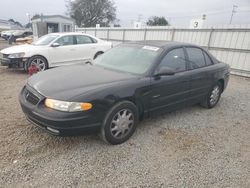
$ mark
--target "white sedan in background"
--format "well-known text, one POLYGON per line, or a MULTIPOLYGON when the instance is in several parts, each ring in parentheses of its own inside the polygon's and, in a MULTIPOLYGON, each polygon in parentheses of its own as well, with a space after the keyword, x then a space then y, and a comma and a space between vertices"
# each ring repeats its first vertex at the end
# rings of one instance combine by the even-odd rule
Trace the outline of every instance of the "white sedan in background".
POLYGON ((35 65, 39 71, 43 71, 51 67, 81 63, 91 61, 112 47, 112 42, 107 42, 90 35, 79 33, 53 33, 44 36, 40 38, 35 42, 31 44, 19 45, 7 48, 0 51, 0 60, 1 64, 10 68, 15 67, 19 68, 23 68, 27 71, 30 66, 35 65))

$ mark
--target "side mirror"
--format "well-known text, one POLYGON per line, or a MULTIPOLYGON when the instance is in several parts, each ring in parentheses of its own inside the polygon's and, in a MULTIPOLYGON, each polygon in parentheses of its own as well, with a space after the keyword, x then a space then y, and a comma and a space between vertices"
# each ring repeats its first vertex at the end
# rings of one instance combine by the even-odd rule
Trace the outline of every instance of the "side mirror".
POLYGON ((174 75, 175 73, 176 72, 172 69, 164 66, 161 67, 160 66, 158 70, 156 70, 155 75, 156 76, 161 76, 174 75))
POLYGON ((50 46, 53 47, 59 47, 61 45, 58 43, 54 43, 50 46))

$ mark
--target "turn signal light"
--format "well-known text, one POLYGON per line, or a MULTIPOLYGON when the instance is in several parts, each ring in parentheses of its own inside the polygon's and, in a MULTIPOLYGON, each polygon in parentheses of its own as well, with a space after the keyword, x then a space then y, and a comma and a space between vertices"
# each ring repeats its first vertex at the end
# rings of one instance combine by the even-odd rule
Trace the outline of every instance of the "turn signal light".
POLYGON ((90 103, 82 103, 81 105, 81 109, 84 111, 89 110, 92 108, 92 104, 90 103))

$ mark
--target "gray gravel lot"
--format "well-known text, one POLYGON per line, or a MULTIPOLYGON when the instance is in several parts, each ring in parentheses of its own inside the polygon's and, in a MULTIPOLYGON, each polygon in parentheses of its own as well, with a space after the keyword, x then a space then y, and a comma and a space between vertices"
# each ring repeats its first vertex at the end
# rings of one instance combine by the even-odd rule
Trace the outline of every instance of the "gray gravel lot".
POLYGON ((232 76, 228 87, 216 108, 209 110, 196 106, 151 118, 141 122, 133 137, 123 145, 113 146, 105 144, 98 136, 60 137, 52 136, 36 128, 26 121, 18 102, 18 95, 28 76, 24 72, 0 67, 0 84, 1 88, 0 107, 0 187, 122 187, 242 187, 250 188, 250 79, 232 76))

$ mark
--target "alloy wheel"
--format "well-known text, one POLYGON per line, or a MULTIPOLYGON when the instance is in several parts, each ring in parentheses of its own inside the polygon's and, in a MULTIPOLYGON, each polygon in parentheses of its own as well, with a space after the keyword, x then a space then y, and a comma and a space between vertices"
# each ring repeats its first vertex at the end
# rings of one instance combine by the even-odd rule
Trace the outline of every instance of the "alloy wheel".
POLYGON ((217 84, 213 89, 210 96, 210 100, 209 100, 211 105, 213 105, 217 103, 219 99, 220 95, 220 88, 217 84))
POLYGON ((32 65, 37 67, 35 68, 38 68, 38 71, 44 71, 46 68, 46 63, 43 59, 37 58, 36 58, 32 60, 30 64, 31 67, 32 65))
POLYGON ((110 126, 110 130, 113 137, 118 138, 120 139, 126 137, 124 136, 128 135, 130 131, 134 125, 134 116, 132 112, 128 109, 125 109, 121 110, 117 113, 114 116, 111 122, 110 126))

